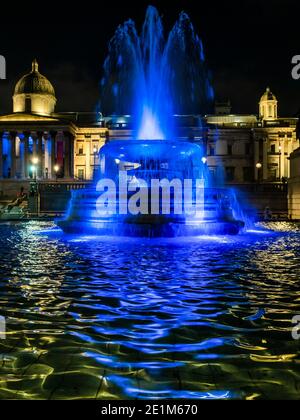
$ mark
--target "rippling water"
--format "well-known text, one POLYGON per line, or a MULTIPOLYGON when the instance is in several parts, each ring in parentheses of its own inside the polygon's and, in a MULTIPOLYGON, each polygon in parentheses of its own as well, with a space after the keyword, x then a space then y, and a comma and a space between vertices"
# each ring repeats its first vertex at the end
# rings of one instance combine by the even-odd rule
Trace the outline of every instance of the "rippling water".
POLYGON ((156 240, 142 239, 75 237, 65 236, 53 228, 54 224, 32 222, 22 224, 0 225, 0 315, 5 316, 7 323, 7 340, 0 340, 0 398, 97 398, 101 399, 134 398, 300 398, 300 341, 293 340, 291 334, 293 316, 300 313, 300 234, 294 225, 275 225, 276 233, 253 232, 234 238, 207 238, 156 240))

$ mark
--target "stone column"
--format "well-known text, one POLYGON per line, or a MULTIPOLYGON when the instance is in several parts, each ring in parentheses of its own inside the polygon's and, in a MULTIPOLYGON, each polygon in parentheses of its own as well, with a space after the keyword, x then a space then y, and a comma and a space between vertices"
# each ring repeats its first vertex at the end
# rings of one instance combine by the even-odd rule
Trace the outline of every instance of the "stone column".
POLYGON ((86 140, 86 173, 85 178, 88 180, 92 179, 91 178, 91 142, 90 140, 86 140))
POLYGON ((291 138, 287 140, 288 144, 288 155, 287 172, 287 177, 290 178, 290 159, 289 161, 292 151, 293 153, 293 138, 291 138))
POLYGON ((29 178, 29 169, 30 164, 29 149, 29 142, 30 132, 24 132, 24 137, 23 141, 24 143, 24 175, 25 179, 29 178))
POLYGON ((15 132, 10 132, 11 151, 11 159, 10 174, 10 178, 15 178, 16 176, 16 139, 17 133, 15 132))
POLYGON ((31 135, 33 144, 32 151, 32 157, 37 157, 37 139, 36 134, 33 134, 31 135))
POLYGON ((255 166, 259 163, 262 163, 260 162, 259 161, 260 157, 259 156, 259 141, 255 139, 254 142, 254 165, 255 181, 258 181, 259 175, 259 171, 257 167, 255 166))
POLYGON ((25 138, 24 138, 21 136, 19 136, 19 161, 20 175, 22 180, 25 179, 25 138))
POLYGON ((51 164, 50 163, 51 168, 47 168, 49 169, 49 177, 53 179, 56 177, 55 170, 54 172, 54 167, 56 163, 56 137, 57 133, 56 131, 52 131, 50 132, 51 142, 51 156, 50 160, 51 164))
POLYGON ((38 164, 38 176, 39 178, 43 178, 44 176, 44 165, 43 146, 43 134, 42 132, 38 132, 38 137, 37 141, 38 146, 37 150, 38 164))
POLYGON ((64 132, 64 178, 70 178, 71 176, 71 147, 72 135, 68 132, 64 132))
POLYGON ((75 170, 75 149, 74 151, 75 145, 75 136, 71 135, 70 140, 70 174, 71 178, 74 178, 75 170))
POLYGON ((2 132, 0 132, 0 179, 4 178, 3 177, 3 137, 4 133, 2 132))
POLYGON ((267 180, 268 178, 268 148, 267 139, 264 139, 263 144, 263 180, 267 180))
POLYGON ((279 176, 280 182, 283 177, 286 177, 286 168, 285 163, 286 165, 285 156, 285 141, 284 141, 280 144, 281 148, 279 159, 280 159, 279 172, 279 176))
POLYGON ((51 154, 50 150, 51 144, 51 140, 49 134, 46 136, 44 136, 44 170, 45 178, 47 179, 51 178, 51 154), (49 146, 50 144, 50 148, 49 146))

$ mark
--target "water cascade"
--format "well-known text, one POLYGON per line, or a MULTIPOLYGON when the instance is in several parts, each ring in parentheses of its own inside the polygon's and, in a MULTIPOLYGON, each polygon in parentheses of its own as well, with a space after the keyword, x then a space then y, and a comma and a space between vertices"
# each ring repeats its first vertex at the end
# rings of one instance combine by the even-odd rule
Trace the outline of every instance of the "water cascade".
POLYGON ((174 115, 205 114, 211 111, 214 95, 204 57, 203 46, 187 14, 182 12, 169 35, 165 38, 162 21, 156 9, 149 5, 141 34, 137 32, 134 22, 130 20, 119 26, 108 47, 109 52, 104 64, 104 74, 101 84, 101 109, 104 114, 131 114, 134 123, 132 140, 110 140, 100 151, 100 175, 89 189, 74 192, 66 219, 58 223, 65 232, 95 233, 102 235, 173 236, 211 234, 237 234, 245 224, 233 217, 232 198, 229 191, 214 184, 210 179, 205 150, 193 141, 181 140, 177 132, 174 115))

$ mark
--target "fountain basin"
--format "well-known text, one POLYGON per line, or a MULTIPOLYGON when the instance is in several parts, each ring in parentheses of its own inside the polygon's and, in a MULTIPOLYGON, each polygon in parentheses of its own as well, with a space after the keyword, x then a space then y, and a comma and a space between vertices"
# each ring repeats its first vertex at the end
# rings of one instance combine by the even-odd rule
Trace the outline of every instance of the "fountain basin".
POLYGON ((115 236, 138 237, 175 237, 198 236, 206 235, 210 236, 217 235, 238 235, 244 227, 244 223, 241 221, 221 221, 203 222, 197 225, 193 225, 174 223, 155 224, 127 223, 128 224, 112 221, 86 221, 66 220, 57 222, 58 226, 67 234, 84 234, 100 236, 115 236))
POLYGON ((108 143, 100 150, 100 180, 108 180, 116 186, 116 194, 113 200, 117 211, 112 214, 104 214, 100 212, 97 203, 100 194, 97 181, 90 188, 73 192, 69 210, 65 220, 58 221, 58 225, 66 232, 83 234, 150 237, 167 237, 209 235, 236 235, 243 229, 244 223, 233 217, 230 194, 226 188, 219 188, 209 185, 206 166, 202 149, 199 145, 187 141, 143 140, 116 140, 108 143), (125 176, 126 188, 126 210, 130 208, 128 203, 134 198, 135 192, 128 187, 135 182, 137 190, 144 191, 147 201, 146 206, 147 212, 127 213, 121 213, 121 192, 117 188, 121 182, 121 177, 125 176), (153 213, 153 197, 154 187, 153 180, 165 181, 171 185, 173 181, 184 187, 186 180, 192 182, 189 199, 184 188, 178 193, 171 186, 165 196, 162 189, 156 198, 158 213, 153 213), (200 213, 191 213, 186 210, 191 207, 201 209, 200 213), (165 199, 169 199, 169 212, 166 212, 165 199), (182 208, 182 213, 177 213, 178 209, 182 208))

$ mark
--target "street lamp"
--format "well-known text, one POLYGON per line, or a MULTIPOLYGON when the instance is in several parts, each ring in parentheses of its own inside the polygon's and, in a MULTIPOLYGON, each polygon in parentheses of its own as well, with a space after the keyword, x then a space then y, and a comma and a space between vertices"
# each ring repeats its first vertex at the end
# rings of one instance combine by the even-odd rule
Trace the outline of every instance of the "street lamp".
POLYGON ((262 165, 259 161, 256 165, 256 168, 258 172, 258 183, 260 180, 260 172, 262 168, 262 165))
POLYGON ((32 163, 31 170, 33 174, 34 180, 35 182, 37 178, 37 167, 39 160, 37 157, 33 157, 32 159, 32 163))
POLYGON ((37 169, 36 165, 31 165, 30 169, 33 175, 34 182, 35 180, 36 182, 37 173, 37 169))
POLYGON ((94 178, 95 178, 96 172, 96 158, 98 151, 98 149, 95 145, 93 149, 94 161, 94 172, 93 170, 94 174, 94 178))
POLYGON ((207 159, 204 155, 201 160, 203 164, 202 175, 203 181, 203 183, 206 177, 207 165, 206 167, 207 162, 207 159))
POLYGON ((56 178, 56 182, 57 181, 58 175, 58 173, 60 169, 59 165, 56 164, 53 169, 54 169, 55 174, 56 178))

